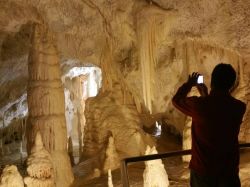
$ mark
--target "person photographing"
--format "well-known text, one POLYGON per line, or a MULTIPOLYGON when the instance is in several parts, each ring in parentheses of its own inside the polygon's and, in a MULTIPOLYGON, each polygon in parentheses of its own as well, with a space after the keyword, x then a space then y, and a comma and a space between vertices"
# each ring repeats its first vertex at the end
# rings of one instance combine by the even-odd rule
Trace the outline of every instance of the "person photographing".
POLYGON ((195 72, 189 76, 188 80, 178 89, 172 100, 173 105, 179 110, 192 118, 191 134, 192 138, 191 159, 189 166, 190 170, 190 183, 191 187, 241 187, 239 176, 239 149, 238 136, 243 116, 246 110, 246 104, 241 101, 234 98, 230 94, 236 80, 236 72, 230 64, 226 64, 220 63, 214 69, 211 78, 211 90, 209 94, 205 84, 198 84, 197 81, 200 73, 195 72), (187 96, 193 86, 197 87, 201 95, 200 97, 195 96, 189 97, 187 96))

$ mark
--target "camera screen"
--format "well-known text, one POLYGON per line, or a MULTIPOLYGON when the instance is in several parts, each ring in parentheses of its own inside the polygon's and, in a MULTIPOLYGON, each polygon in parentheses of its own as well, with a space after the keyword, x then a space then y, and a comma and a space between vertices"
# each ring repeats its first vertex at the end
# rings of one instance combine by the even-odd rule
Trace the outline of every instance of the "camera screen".
POLYGON ((198 78, 197 83, 199 84, 203 83, 203 76, 201 74, 198 78))

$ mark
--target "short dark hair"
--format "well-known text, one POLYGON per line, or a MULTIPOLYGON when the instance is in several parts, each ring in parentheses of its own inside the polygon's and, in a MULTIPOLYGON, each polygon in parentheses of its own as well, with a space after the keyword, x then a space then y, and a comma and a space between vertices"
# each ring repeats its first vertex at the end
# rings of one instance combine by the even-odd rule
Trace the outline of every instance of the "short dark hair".
POLYGON ((212 73, 211 83, 211 87, 214 89, 225 91, 229 91, 234 85, 236 78, 236 72, 233 67, 229 64, 219 63, 221 64, 216 65, 212 73))

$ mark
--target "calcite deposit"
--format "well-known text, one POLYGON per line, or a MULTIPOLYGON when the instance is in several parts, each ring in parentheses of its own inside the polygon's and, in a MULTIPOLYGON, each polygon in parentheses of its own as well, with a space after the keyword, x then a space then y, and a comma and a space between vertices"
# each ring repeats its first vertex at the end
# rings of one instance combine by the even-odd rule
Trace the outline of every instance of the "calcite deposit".
POLYGON ((142 155, 144 152, 147 144, 153 145, 154 143, 151 137, 145 133, 142 129, 140 122, 139 114, 135 106, 122 104, 123 100, 123 97, 120 85, 118 83, 114 91, 107 91, 103 94, 99 94, 94 98, 87 100, 86 105, 85 113, 86 117, 86 126, 84 131, 85 133, 84 139, 83 156, 90 157, 94 155, 98 155, 105 154, 105 148, 108 142, 110 135, 113 135, 115 148, 119 154, 120 157, 142 155))
POLYGON ((55 176, 56 186, 69 186, 73 181, 73 174, 71 168, 70 161, 67 152, 67 136, 65 114, 64 94, 62 84, 60 77, 60 72, 58 55, 53 36, 55 36, 43 25, 35 25, 32 41, 32 46, 29 58, 29 68, 28 95, 27 99, 28 101, 29 115, 27 129, 27 148, 29 154, 34 143, 37 132, 40 131, 45 148, 51 153, 55 176))
POLYGON ((44 148, 41 135, 39 131, 38 131, 36 135, 35 142, 27 161, 27 169, 28 177, 24 177, 24 183, 25 183, 27 187, 55 187, 55 180, 54 175, 55 175, 53 167, 53 163, 52 158, 49 152, 44 148))
MULTIPOLYGON (((51 155, 56 186, 65 187, 70 186, 74 179, 68 153, 77 161, 91 160, 90 173, 96 170, 99 176, 110 157, 109 138, 113 138, 111 151, 116 160, 129 156, 144 155, 147 145, 153 146, 157 143, 149 134, 145 133, 144 128, 154 128, 156 122, 173 129, 182 139, 184 149, 190 148, 190 128, 191 120, 182 114, 172 106, 171 100, 178 87, 187 80, 189 74, 196 70, 203 75, 205 84, 210 85, 211 72, 215 65, 221 62, 231 64, 237 71, 237 80, 233 95, 247 104, 247 110, 241 128, 239 138, 241 142, 250 142, 250 88, 249 84, 250 70, 250 2, 241 0, 202 0, 198 1, 188 0, 183 1, 171 0, 82 0, 6 0, 0 2, 0 153, 4 156, 16 152, 26 155, 26 149, 29 155, 35 142, 36 133, 40 131, 44 147, 51 155), (98 67, 102 73, 97 96, 88 98, 89 88, 84 87, 85 82, 90 76, 86 74, 68 78, 66 74, 74 67, 98 67), (67 145, 69 136, 72 140, 72 147, 67 145)), ((163 146, 162 141, 158 141, 157 146, 163 146)), ((190 94, 197 95, 196 90, 190 94)), ((109 166, 105 166, 105 172, 109 166)))
POLYGON ((11 166, 7 166, 3 169, 1 177, 0 187, 24 187, 24 184, 23 179, 19 172, 18 171, 17 167, 14 165, 9 165, 11 166))
POLYGON ((105 157, 106 156, 103 169, 106 173, 107 171, 116 169, 120 167, 120 159, 118 154, 116 150, 116 148, 114 142, 114 138, 111 136, 110 135, 108 142, 108 144, 106 149, 106 153, 105 157))
MULTIPOLYGON (((143 186, 146 187, 168 187, 169 185, 168 175, 167 174, 161 159, 157 159, 157 160, 146 161, 145 164, 146 166, 143 175, 144 182, 143 186)), ((158 153, 155 147, 153 147, 147 146, 147 148, 145 154, 146 155, 156 154, 158 153)))

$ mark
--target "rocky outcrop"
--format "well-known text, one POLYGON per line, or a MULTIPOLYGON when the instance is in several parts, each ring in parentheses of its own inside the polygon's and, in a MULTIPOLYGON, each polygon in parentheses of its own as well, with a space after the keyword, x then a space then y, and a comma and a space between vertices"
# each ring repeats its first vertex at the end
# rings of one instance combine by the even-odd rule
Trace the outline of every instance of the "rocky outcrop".
POLYGON ((32 149, 27 161, 27 169, 28 177, 24 177, 24 181, 27 187, 55 187, 55 182, 54 175, 53 164, 51 156, 48 151, 44 148, 41 135, 39 131, 38 131, 36 136, 35 143, 35 144, 32 149))

